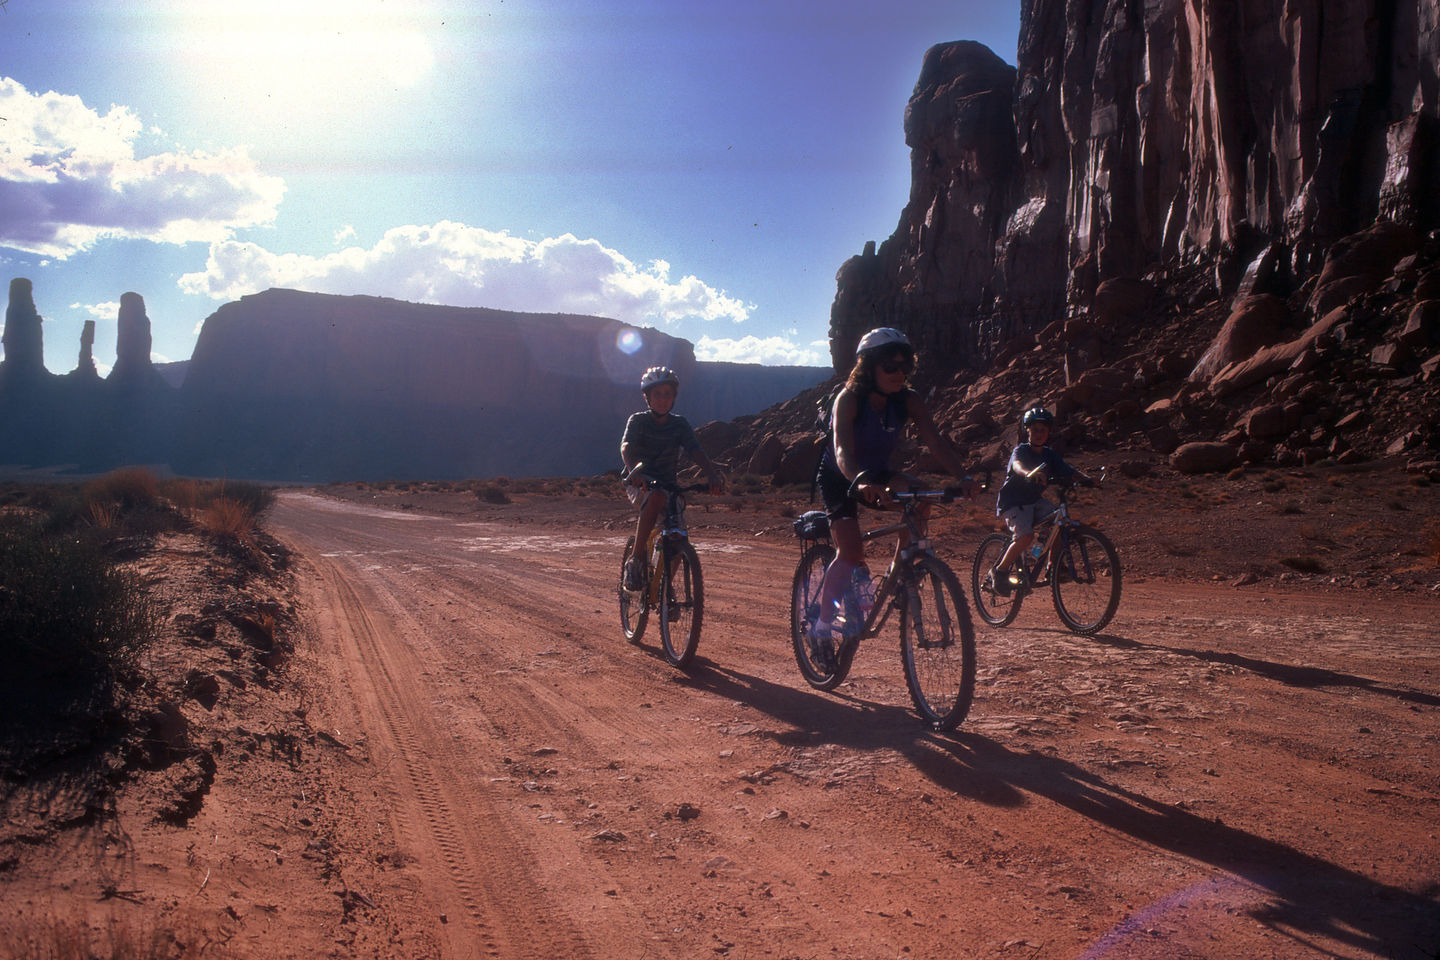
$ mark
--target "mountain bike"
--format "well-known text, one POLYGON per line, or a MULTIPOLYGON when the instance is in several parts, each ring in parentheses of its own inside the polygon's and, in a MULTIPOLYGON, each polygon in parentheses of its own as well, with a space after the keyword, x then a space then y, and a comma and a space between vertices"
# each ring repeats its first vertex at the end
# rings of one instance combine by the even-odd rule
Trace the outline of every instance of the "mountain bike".
POLYGON ((1034 590, 1049 586, 1058 617, 1070 631, 1083 635, 1095 634, 1110 622, 1118 608, 1122 585, 1121 563, 1115 547, 1103 533, 1072 518, 1069 502, 1076 488, 1072 482, 1057 485, 1058 509, 1035 525, 1036 540, 1028 552, 1017 561, 1010 586, 993 583, 990 572, 1007 550, 1012 537, 1007 533, 993 533, 981 540, 972 566, 972 589, 978 614, 984 622, 993 626, 1006 626, 1017 618, 1024 598, 1034 590))
POLYGON ((866 541, 893 534, 909 536, 883 576, 847 589, 843 601, 843 616, 835 618, 830 637, 815 639, 809 633, 819 614, 824 572, 837 553, 830 536, 828 516, 822 511, 809 511, 794 521, 802 552, 793 579, 791 601, 791 637, 797 663, 804 678, 813 688, 830 691, 845 680, 862 639, 876 636, 893 614, 898 620, 905 679, 915 707, 932 729, 948 732, 967 716, 973 696, 976 668, 974 629, 961 583, 947 565, 935 555, 925 534, 920 505, 929 502, 951 502, 965 493, 962 487, 931 491, 890 492, 902 509, 899 521, 861 532, 866 541), (864 587, 873 587, 873 605, 864 610, 864 587))
POLYGON ((640 590, 628 590, 625 583, 625 568, 635 551, 635 535, 628 537, 621 561, 621 575, 617 592, 622 630, 628 641, 637 644, 641 641, 651 610, 658 614, 662 649, 668 662, 683 669, 692 660, 699 642, 704 608, 703 582, 699 558, 688 537, 685 521, 685 494, 708 489, 706 484, 682 486, 647 480, 646 487, 665 494, 666 504, 642 556, 648 558, 640 590))

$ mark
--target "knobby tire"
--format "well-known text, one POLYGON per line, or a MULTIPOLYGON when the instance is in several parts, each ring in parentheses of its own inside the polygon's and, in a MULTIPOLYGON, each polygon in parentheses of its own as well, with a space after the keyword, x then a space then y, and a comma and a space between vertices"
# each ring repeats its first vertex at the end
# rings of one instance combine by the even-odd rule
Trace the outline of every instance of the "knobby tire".
POLYGON ((791 631, 793 651, 802 676, 811 687, 826 691, 832 690, 844 680, 853 661, 857 645, 854 641, 846 643, 840 630, 833 630, 829 639, 820 641, 829 652, 828 657, 816 651, 809 636, 809 627, 818 611, 825 570, 837 553, 832 543, 823 542, 813 544, 803 552, 793 578, 791 596, 791 631))
POLYGON ((704 593, 700 562, 694 547, 688 541, 680 540, 665 546, 666 561, 660 573, 663 579, 658 612, 662 646, 666 657, 672 665, 684 669, 693 658, 699 642, 703 617, 704 593))
POLYGON ((990 569, 1003 557, 1011 538, 1003 533, 992 533, 981 540, 972 567, 972 594, 977 612, 984 622, 992 626, 1005 626, 1013 622, 1020 611, 1023 595, 1020 590, 1012 589, 1008 595, 999 594, 988 581, 990 569))
POLYGON ((1103 629, 1112 619, 1118 607, 1122 586, 1121 564, 1116 549, 1106 536, 1097 529, 1083 525, 1077 525, 1068 531, 1067 541, 1058 552, 1050 572, 1052 592, 1056 612, 1064 625, 1073 632, 1082 635, 1091 635, 1103 629))
POLYGON ((617 590, 621 626, 625 638, 633 644, 639 644, 644 634, 648 616, 648 611, 645 590, 633 593, 626 590, 624 586, 624 570, 633 553, 635 545, 635 539, 632 534, 628 539, 623 553, 617 590))
POLYGON ((958 579, 948 566, 933 556, 922 556, 915 560, 900 600, 900 632, 906 682, 917 710, 933 730, 952 731, 967 715, 973 699, 977 657, 973 624, 966 599, 958 579))

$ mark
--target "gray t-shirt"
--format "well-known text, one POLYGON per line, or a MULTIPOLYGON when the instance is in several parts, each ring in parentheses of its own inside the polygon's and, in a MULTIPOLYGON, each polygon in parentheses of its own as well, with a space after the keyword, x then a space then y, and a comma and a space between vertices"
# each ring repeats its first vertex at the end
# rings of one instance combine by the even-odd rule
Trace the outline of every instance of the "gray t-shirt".
POLYGON ((681 416, 670 414, 663 423, 658 422, 651 411, 645 410, 631 415, 627 421, 621 443, 622 447, 629 446, 635 461, 644 463, 646 475, 663 482, 675 482, 678 469, 680 451, 692 452, 700 449, 700 444, 690 423, 681 416))

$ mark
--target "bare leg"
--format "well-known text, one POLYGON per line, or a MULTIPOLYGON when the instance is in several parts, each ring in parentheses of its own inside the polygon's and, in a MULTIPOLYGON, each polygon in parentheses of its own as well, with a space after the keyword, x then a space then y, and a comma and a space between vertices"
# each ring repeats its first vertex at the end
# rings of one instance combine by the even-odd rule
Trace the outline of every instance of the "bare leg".
POLYGON ((827 568, 821 593, 821 608, 820 619, 826 621, 830 620, 850 582, 854 568, 864 563, 864 547, 857 518, 843 518, 832 521, 831 534, 837 550, 837 556, 827 568))

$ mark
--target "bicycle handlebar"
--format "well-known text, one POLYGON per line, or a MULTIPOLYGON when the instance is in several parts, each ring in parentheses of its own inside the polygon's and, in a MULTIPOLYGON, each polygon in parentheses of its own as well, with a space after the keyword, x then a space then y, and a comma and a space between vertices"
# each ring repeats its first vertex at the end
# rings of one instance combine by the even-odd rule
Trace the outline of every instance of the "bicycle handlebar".
POLYGON ((709 482, 687 485, 681 485, 677 483, 669 483, 644 475, 643 470, 645 464, 641 462, 636 464, 630 471, 622 474, 622 480, 629 483, 631 478, 638 477, 640 482, 649 489, 660 489, 673 493, 682 493, 709 491, 710 487, 709 482))
MULTIPOLYGON (((946 504, 968 496, 965 486, 951 486, 938 490, 902 491, 890 491, 891 498, 898 502, 925 500, 937 500, 946 504)), ((848 494, 857 501, 868 506, 874 506, 861 499, 857 494, 859 486, 865 483, 874 483, 880 480, 873 471, 861 471, 851 483, 848 494)), ((991 475, 987 470, 981 490, 988 488, 991 475)), ((967 476, 966 481, 977 479, 967 476)))

